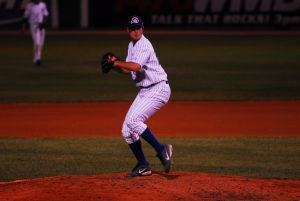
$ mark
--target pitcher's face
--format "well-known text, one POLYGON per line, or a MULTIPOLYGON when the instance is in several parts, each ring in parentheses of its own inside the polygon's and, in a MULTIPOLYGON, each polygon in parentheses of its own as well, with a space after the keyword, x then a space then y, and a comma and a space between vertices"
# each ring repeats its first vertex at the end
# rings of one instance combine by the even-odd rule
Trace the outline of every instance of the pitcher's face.
POLYGON ((143 35, 143 31, 144 31, 143 27, 139 26, 135 27, 132 27, 127 29, 127 33, 128 32, 130 36, 133 41, 138 41, 141 37, 143 35))

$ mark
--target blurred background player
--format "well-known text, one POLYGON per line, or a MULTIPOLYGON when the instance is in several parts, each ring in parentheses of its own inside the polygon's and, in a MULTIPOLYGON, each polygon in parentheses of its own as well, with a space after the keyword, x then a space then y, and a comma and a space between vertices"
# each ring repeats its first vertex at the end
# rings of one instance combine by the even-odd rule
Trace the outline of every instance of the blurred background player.
POLYGON ((136 85, 140 90, 126 115, 125 120, 123 124, 122 131, 123 136, 137 160, 137 164, 127 176, 129 177, 144 176, 151 175, 151 171, 150 166, 143 152, 140 137, 141 137, 151 145, 157 151, 157 156, 160 160, 166 173, 170 172, 172 160, 172 145, 168 145, 162 144, 158 141, 149 128, 144 122, 157 112, 162 107, 168 102, 171 92, 166 73, 160 64, 153 47, 150 41, 143 35, 144 29, 142 18, 139 16, 134 16, 129 19, 127 27, 127 31, 131 39, 131 41, 128 46, 128 53, 126 61, 114 61, 115 70, 122 73, 131 75, 136 85))
POLYGON ((39 0, 31 0, 26 7, 24 14, 23 32, 24 30, 25 32, 26 25, 26 21, 29 25, 30 31, 33 41, 33 63, 36 65, 41 65, 42 52, 44 44, 45 38, 45 29, 46 19, 49 14, 46 5, 43 1, 39 0))

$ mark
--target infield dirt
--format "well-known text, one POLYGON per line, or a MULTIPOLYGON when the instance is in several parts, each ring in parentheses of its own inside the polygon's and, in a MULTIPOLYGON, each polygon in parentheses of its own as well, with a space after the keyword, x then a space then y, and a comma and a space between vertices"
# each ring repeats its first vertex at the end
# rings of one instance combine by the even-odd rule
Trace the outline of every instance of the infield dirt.
MULTIPOLYGON (((158 137, 165 136, 300 136, 300 101, 244 101, 240 102, 170 102, 149 120, 147 123, 158 137)), ((110 102, 108 103, 71 103, 49 104, 0 104, 0 136, 7 137, 49 137, 72 136, 121 136, 121 127, 125 116, 130 104, 129 102, 110 102)))
MULTIPOLYGON (((300 200, 300 180, 284 180, 244 178, 243 177, 184 172, 173 172, 166 174, 159 172, 154 172, 152 176, 128 179, 124 177, 125 173, 121 173, 102 175, 78 175, 62 176, 6 182, 0 183, 0 201, 40 201, 44 200, 59 201, 128 200, 132 201, 143 200, 223 200, 265 200, 292 201, 300 200)), ((256 102, 247 101, 243 102, 171 102, 147 123, 156 130, 157 136, 285 136, 300 136, 300 101, 286 101, 256 102)), ((119 136, 122 122, 130 103, 64 103, 60 104, 0 104, 0 136, 9 137, 48 137, 71 136, 119 136)))

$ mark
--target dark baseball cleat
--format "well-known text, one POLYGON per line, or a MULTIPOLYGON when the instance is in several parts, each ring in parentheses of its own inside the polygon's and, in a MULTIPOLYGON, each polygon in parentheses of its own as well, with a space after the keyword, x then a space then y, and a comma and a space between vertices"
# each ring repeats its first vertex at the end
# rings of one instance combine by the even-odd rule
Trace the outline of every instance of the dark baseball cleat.
POLYGON ((146 176, 150 176, 152 172, 151 173, 150 166, 148 165, 143 165, 137 164, 130 173, 127 174, 126 177, 131 177, 146 176))
POLYGON ((168 173, 170 170, 172 166, 172 155, 173 149, 172 145, 164 145, 164 148, 162 152, 157 154, 157 156, 160 160, 162 164, 164 167, 164 172, 168 173))
POLYGON ((37 60, 35 63, 36 66, 40 66, 41 64, 41 60, 37 60))

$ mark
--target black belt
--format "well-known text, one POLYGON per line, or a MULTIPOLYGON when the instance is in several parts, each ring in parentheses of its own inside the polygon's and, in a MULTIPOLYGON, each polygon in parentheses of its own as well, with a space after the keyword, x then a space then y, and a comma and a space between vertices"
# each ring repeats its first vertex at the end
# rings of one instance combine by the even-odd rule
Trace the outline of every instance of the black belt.
POLYGON ((146 88, 150 88, 162 82, 166 82, 164 83, 169 84, 169 82, 164 80, 147 86, 140 86, 140 88, 145 89, 146 88))

